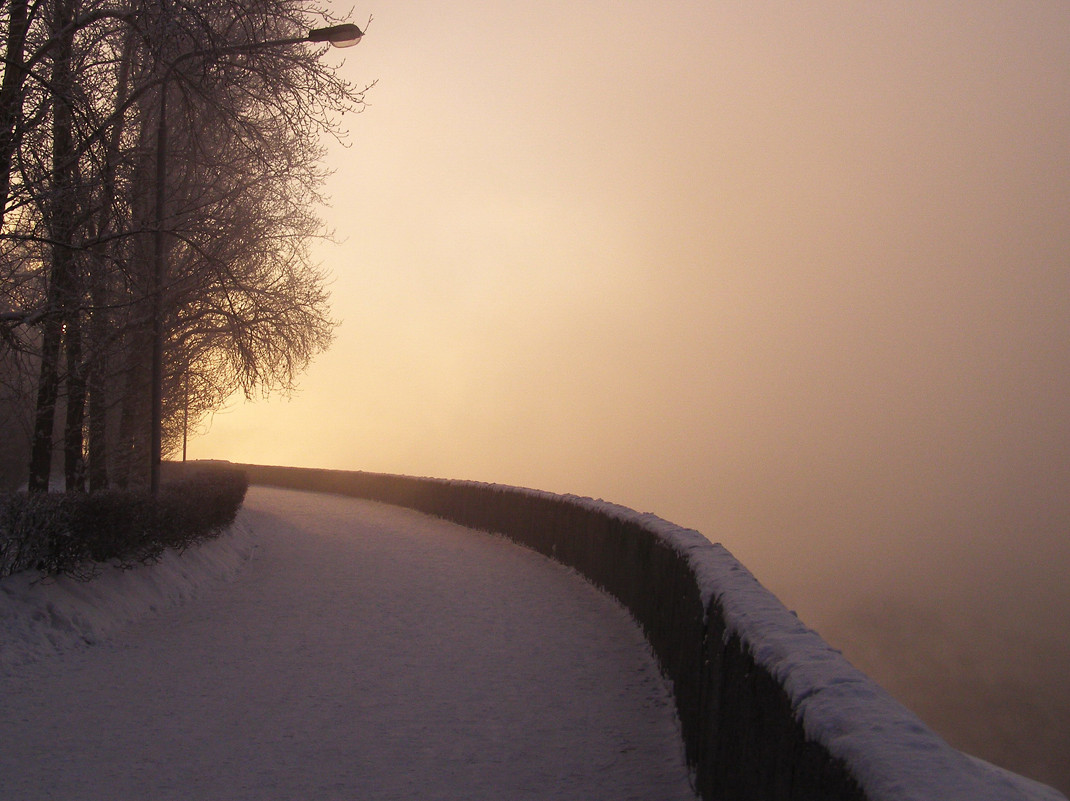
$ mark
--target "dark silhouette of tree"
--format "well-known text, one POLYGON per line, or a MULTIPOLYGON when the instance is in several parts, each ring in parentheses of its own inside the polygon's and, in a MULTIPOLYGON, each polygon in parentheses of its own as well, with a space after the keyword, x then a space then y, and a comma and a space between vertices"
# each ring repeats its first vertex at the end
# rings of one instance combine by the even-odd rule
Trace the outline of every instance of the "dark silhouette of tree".
POLYGON ((329 345, 332 331, 325 277, 309 259, 310 242, 324 233, 314 211, 323 179, 321 136, 339 135, 342 113, 362 110, 364 92, 343 80, 321 58, 324 47, 300 41, 310 28, 339 21, 301 0, 202 0, 105 3, 101 0, 47 0, 47 7, 14 0, 2 9, 7 35, 0 95, 0 180, 4 215, 0 238, 0 352, 19 374, 4 402, 32 405, 34 419, 29 487, 33 492, 48 488, 58 428, 62 428, 64 474, 68 490, 143 483, 148 475, 152 321, 158 313, 163 330, 165 439, 168 451, 178 447, 184 430, 215 410, 237 389, 249 394, 290 389, 313 356, 329 345), (153 285, 157 162, 162 132, 166 134, 167 169, 162 217, 168 269, 156 309, 153 285), (167 126, 159 125, 162 104, 167 103, 167 126))

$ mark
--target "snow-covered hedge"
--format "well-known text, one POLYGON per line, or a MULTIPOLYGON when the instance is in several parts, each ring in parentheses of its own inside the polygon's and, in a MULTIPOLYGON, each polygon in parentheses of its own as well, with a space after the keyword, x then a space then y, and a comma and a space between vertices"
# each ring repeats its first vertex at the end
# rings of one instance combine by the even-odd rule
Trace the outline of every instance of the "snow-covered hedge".
POLYGON ((798 620, 722 546, 656 517, 600 501, 494 485, 365 473, 242 465, 254 483, 352 495, 417 509, 461 524, 502 534, 567 564, 619 599, 639 621, 673 686, 689 760, 701 795, 707 799, 826 799, 890 801, 1067 801, 1055 790, 991 766, 955 750, 798 620))
POLYGON ((173 481, 163 484, 156 499, 144 491, 108 490, 92 493, 14 493, 0 496, 0 578, 27 569, 82 578, 92 577, 102 563, 113 559, 125 564, 156 561, 167 548, 185 549, 192 544, 214 536, 231 524, 244 498, 248 483, 245 472, 220 465, 199 466, 173 481))

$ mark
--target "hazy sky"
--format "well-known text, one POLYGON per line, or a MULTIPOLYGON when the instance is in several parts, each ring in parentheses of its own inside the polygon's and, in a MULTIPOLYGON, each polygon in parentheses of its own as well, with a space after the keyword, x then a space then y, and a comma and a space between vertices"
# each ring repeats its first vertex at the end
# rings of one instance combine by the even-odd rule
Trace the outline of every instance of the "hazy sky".
POLYGON ((316 251, 334 276, 333 305, 341 324, 334 347, 315 362, 295 399, 237 403, 190 445, 191 456, 492 481, 602 497, 694 527, 724 543, 791 604, 798 587, 905 585, 1019 602, 1068 621, 1070 593, 1063 578, 1070 560, 1070 4, 1064 0, 861 2, 460 0, 450 3, 380 0, 354 17, 375 19, 362 45, 346 53, 345 74, 359 84, 378 78, 367 112, 350 120, 352 147, 332 150, 334 206, 325 216, 345 242, 316 251))

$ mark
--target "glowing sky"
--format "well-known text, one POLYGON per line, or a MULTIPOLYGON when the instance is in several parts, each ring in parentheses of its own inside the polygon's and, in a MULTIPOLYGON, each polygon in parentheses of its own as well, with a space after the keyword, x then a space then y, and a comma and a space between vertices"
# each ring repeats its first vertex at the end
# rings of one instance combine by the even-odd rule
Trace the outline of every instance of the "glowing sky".
MULTIPOLYGON (((378 78, 367 112, 349 121, 352 147, 331 151, 333 208, 324 215, 345 242, 317 247, 332 276, 338 339, 314 364, 294 399, 233 405, 190 445, 191 457, 467 478, 603 497, 695 528, 725 544, 777 591, 791 593, 794 583, 915 581, 996 590, 1014 565, 1054 577, 1070 563, 1070 308, 1070 4, 1060 1, 689 2, 380 1, 354 15, 375 18, 362 45, 346 52, 345 74, 359 84, 378 78), (880 570, 888 561, 904 568, 891 578, 880 570)), ((1061 578, 1042 600, 1066 612, 1070 601, 1061 578)))

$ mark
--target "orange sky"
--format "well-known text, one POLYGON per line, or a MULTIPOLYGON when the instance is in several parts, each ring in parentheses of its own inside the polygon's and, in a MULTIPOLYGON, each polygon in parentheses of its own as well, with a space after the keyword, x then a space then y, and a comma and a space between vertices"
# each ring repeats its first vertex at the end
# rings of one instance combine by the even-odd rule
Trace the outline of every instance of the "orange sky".
MULTIPOLYGON (((294 399, 235 403, 190 445, 190 456, 476 479, 602 497, 689 525, 724 543, 776 591, 791 596, 799 584, 919 582, 978 594, 1001 588, 1010 567, 1061 577, 1070 561, 1070 416, 1070 46, 1070 5, 1062 0, 870 2, 422 2, 387 0, 354 16, 375 18, 362 45, 346 53, 345 74, 358 84, 379 78, 366 113, 351 120, 352 147, 332 149, 329 221, 345 242, 316 250, 334 276, 333 306, 342 323, 332 350, 317 359, 294 399)), ((1061 578, 1031 600, 1067 612, 1070 598, 1061 578)))

